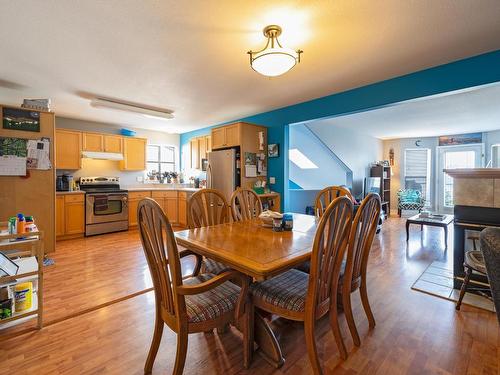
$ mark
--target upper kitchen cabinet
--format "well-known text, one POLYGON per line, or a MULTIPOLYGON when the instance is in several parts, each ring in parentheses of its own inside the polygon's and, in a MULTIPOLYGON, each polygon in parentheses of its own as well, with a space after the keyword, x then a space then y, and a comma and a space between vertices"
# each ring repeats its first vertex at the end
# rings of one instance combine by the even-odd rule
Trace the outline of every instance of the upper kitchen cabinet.
POLYGON ((77 131, 58 129, 56 131, 56 159, 55 163, 57 169, 77 170, 81 168, 82 133, 77 131))
POLYGON ((191 168, 194 169, 200 169, 200 154, 198 138, 195 138, 190 141, 190 148, 191 164, 191 168))
POLYGON ((212 129, 211 134, 211 149, 218 149, 232 147, 240 145, 240 123, 235 124, 229 125, 223 127, 212 129))
POLYGON ((146 170, 146 148, 147 140, 142 138, 129 138, 125 137, 123 140, 123 153, 124 159, 120 163, 120 170, 138 171, 146 170))
POLYGON ((212 144, 211 135, 206 135, 208 136, 203 136, 194 138, 190 140, 190 160, 189 164, 191 169, 201 169, 203 164, 203 159, 207 159, 207 153, 212 151, 212 144))
POLYGON ((103 152, 104 150, 104 136, 103 134, 93 133, 88 133, 84 132, 83 135, 83 151, 99 152, 103 152))
POLYGON ((115 135, 104 135, 104 152, 119 153, 123 153, 123 137, 115 135))

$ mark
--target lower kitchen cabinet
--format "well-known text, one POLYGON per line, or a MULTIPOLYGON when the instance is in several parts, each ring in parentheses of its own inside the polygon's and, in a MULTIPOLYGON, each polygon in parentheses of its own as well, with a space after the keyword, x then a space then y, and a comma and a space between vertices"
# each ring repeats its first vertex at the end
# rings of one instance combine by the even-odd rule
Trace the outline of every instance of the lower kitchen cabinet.
POLYGON ((77 194, 67 194, 57 195, 56 200, 56 235, 57 239, 71 238, 81 236, 85 233, 85 196, 82 192, 77 194))
POLYGON ((129 227, 137 226, 138 222, 137 217, 137 212, 138 204, 140 200, 147 197, 151 197, 151 191, 136 191, 134 192, 129 192, 128 197, 128 207, 129 223, 129 227))
POLYGON ((64 196, 62 195, 57 195, 56 198, 56 236, 59 237, 64 235, 65 233, 65 225, 64 218, 65 220, 64 205, 64 196))
POLYGON ((179 191, 178 210, 178 222, 180 226, 188 227, 187 226, 187 193, 181 191, 180 193, 179 191))

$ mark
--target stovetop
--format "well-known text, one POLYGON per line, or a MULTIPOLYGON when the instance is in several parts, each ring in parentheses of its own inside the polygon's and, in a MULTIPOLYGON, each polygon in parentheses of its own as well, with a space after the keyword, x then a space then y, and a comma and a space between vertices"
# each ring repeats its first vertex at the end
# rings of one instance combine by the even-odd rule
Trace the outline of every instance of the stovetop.
POLYGON ((124 189, 109 187, 111 188, 106 188, 98 187, 100 188, 80 186, 81 190, 88 194, 105 193, 126 193, 129 191, 125 189, 124 189))
POLYGON ((80 189, 88 193, 125 193, 129 191, 120 188, 119 181, 119 177, 81 177, 79 180, 80 185, 80 189))

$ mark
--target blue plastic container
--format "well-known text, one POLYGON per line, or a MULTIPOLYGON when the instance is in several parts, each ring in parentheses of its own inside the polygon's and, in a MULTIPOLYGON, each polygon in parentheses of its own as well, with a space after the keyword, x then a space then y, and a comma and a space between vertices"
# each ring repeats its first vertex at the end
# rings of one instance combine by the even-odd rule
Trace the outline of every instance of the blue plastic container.
POLYGON ((131 130, 122 128, 120 131, 121 135, 126 136, 131 136, 129 137, 135 136, 136 132, 131 130))

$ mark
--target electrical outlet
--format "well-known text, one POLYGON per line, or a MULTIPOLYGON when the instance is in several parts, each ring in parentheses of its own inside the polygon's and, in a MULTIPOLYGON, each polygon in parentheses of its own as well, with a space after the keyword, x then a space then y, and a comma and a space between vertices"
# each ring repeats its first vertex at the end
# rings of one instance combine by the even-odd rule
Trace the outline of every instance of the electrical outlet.
POLYGON ((136 179, 137 182, 143 182, 144 179, 143 176, 137 176, 136 179))
POLYGON ((270 185, 271 184, 275 184, 276 182, 275 177, 270 177, 269 180, 270 185))

